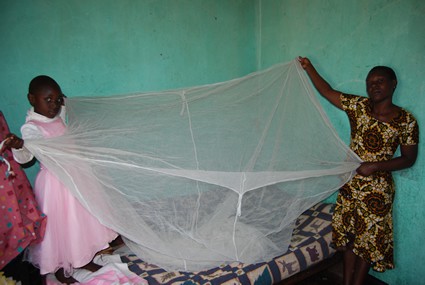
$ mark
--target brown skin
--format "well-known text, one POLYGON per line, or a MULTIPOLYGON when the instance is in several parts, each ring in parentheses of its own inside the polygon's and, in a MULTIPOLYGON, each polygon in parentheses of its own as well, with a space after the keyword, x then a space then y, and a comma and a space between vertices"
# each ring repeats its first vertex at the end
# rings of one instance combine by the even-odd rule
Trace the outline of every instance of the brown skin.
MULTIPOLYGON (((393 104, 392 99, 394 91, 397 85, 397 80, 391 80, 384 72, 375 71, 369 74, 366 79, 366 90, 371 103, 371 112, 373 117, 380 121, 389 122, 398 116, 401 108, 393 104)), ((400 156, 387 161, 375 162, 364 162, 356 169, 357 173, 363 176, 368 176, 379 171, 395 171, 411 167, 415 163, 418 152, 418 145, 400 145, 400 156)), ((344 285, 363 285, 371 264, 369 264, 359 256, 355 255, 352 249, 352 244, 346 247, 341 249, 344 253, 344 266, 343 281, 344 285)), ((302 67, 306 72, 319 93, 336 107, 342 109, 340 97, 341 92, 332 88, 329 84, 317 71, 308 58, 303 57, 299 57, 299 61, 302 67)))
MULTIPOLYGON (((63 270, 62 268, 55 272, 55 275, 56 279, 62 283, 67 284, 72 284, 77 282, 74 278, 70 277, 65 277, 65 275, 63 270)), ((109 250, 113 250, 113 248, 117 248, 122 246, 124 243, 121 236, 118 236, 116 239, 109 243, 110 246, 111 247, 103 251, 107 252, 109 250)), ((102 266, 95 264, 92 260, 91 262, 80 268, 85 269, 94 272, 100 269, 101 267, 102 266)), ((104 252, 102 251, 97 254, 104 252)))
MULTIPOLYGON (((55 276, 58 281, 64 284, 71 284, 79 282, 72 277, 65 277, 65 275, 63 269, 61 268, 55 272, 55 276)), ((91 271, 91 272, 95 272, 101 268, 101 266, 96 264, 91 261, 91 262, 82 267, 79 268, 84 269, 91 271)))
MULTIPOLYGON (((50 87, 45 87, 43 91, 36 94, 29 93, 27 97, 30 103, 34 108, 34 111, 39 114, 49 118, 54 118, 60 111, 61 107, 64 103, 64 96, 61 91, 50 87)), ((5 136, 6 141, 4 146, 11 148, 19 149, 23 147, 24 141, 20 138, 14 134, 11 133, 5 136)))
POLYGON ((64 97, 61 91, 50 87, 46 87, 40 92, 36 94, 28 93, 28 99, 30 103, 34 108, 35 112, 49 118, 53 118, 59 113, 60 109, 63 104, 64 100, 63 99, 64 97))
POLYGON ((6 135, 5 139, 5 143, 4 145, 5 147, 19 149, 23 147, 24 142, 22 139, 11 133, 10 133, 6 135))

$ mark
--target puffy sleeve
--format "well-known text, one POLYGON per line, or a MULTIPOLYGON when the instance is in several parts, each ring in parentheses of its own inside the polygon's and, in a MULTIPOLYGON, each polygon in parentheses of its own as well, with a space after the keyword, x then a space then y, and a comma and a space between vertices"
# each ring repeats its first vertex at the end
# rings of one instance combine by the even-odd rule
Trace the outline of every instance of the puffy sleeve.
POLYGON ((25 140, 28 139, 35 139, 42 138, 43 136, 41 132, 35 125, 30 123, 27 123, 22 126, 21 131, 23 141, 24 139, 24 144, 23 148, 19 149, 12 149, 13 154, 15 161, 21 164, 27 163, 31 161, 34 157, 32 153, 27 150, 25 146, 25 140))

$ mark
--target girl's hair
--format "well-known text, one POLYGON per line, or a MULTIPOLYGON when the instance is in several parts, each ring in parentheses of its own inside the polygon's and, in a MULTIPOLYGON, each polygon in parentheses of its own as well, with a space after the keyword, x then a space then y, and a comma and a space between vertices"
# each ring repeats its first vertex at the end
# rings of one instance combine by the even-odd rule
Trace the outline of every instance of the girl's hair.
POLYGON ((397 81, 397 78, 395 73, 393 69, 389 67, 385 66, 375 66, 369 71, 368 76, 369 78, 369 75, 375 72, 381 72, 385 74, 390 80, 394 80, 397 81))
POLYGON ((32 79, 29 85, 29 93, 32 94, 36 94, 46 89, 47 88, 51 88, 57 90, 62 93, 61 89, 59 85, 55 80, 48 76, 44 75, 40 75, 32 79))

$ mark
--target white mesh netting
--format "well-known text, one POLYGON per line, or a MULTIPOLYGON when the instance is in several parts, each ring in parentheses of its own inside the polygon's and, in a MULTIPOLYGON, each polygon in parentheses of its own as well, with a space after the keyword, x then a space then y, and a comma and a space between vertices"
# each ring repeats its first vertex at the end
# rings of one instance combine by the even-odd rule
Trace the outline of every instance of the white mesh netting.
POLYGON ((68 131, 64 136, 43 140, 26 140, 26 146, 41 163, 59 176, 72 192, 101 222, 123 235, 128 246, 143 259, 169 270, 197 271, 233 261, 252 263, 266 261, 286 251, 290 240, 294 219, 306 209, 330 195, 351 178, 360 161, 339 138, 316 99, 309 82, 298 62, 294 60, 241 78, 216 84, 167 91, 105 97, 76 97, 67 99, 68 131))

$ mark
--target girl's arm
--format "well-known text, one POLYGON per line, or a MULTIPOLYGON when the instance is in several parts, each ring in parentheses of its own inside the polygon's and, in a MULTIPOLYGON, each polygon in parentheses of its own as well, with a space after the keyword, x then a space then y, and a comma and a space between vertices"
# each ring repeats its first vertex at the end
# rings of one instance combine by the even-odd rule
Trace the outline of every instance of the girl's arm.
POLYGON ((14 134, 10 133, 6 136, 4 145, 12 150, 13 155, 16 162, 23 164, 30 162, 34 157, 25 147, 24 149, 24 140, 23 140, 14 134))
POLYGON ((358 174, 364 176, 368 176, 378 171, 393 171, 400 170, 411 167, 415 162, 417 157, 418 151, 418 145, 401 145, 400 148, 401 155, 388 161, 374 162, 366 162, 362 163, 358 169, 356 170, 358 174))
POLYGON ((321 77, 321 76, 316 70, 308 58, 304 57, 299 57, 299 61, 302 67, 306 72, 315 87, 320 94, 334 105, 340 109, 342 109, 341 99, 340 98, 341 92, 333 89, 326 80, 321 77))
POLYGON ((23 139, 19 139, 22 141, 22 145, 20 145, 10 146, 12 150, 12 151, 15 161, 21 164, 25 164, 32 161, 34 158, 33 154, 28 150, 26 149, 24 140, 29 139, 38 139, 43 137, 41 132, 40 131, 35 125, 28 123, 27 123, 22 126, 21 130, 22 136, 23 139))

